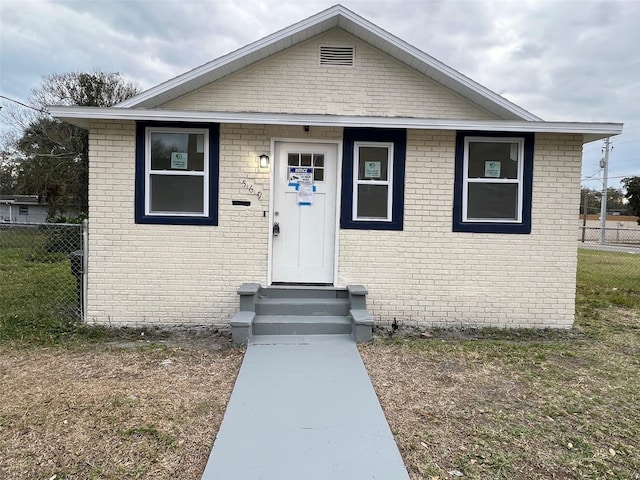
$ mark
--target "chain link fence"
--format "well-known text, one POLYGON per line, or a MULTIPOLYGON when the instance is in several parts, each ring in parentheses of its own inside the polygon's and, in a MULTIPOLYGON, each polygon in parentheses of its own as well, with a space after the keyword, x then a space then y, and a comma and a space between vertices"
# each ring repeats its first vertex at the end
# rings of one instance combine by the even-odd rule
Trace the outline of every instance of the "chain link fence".
POLYGON ((86 222, 83 224, 24 224, 14 223, 0 224, 0 307, 0 319, 4 322, 45 322, 49 319, 71 321, 84 320, 84 293, 86 285, 84 274, 86 265, 83 253, 86 240, 86 222))
POLYGON ((587 287, 591 290, 628 293, 640 295, 640 228, 609 227, 604 229, 584 226, 579 229, 578 244, 579 248, 578 263, 578 286, 587 287))
MULTIPOLYGON (((86 257, 87 227, 86 220, 84 224, 0 224, 0 322, 45 322, 49 320, 79 321, 84 319, 86 291, 86 257)), ((582 227, 579 232, 579 246, 577 279, 579 288, 587 288, 591 291, 618 291, 640 295, 640 229, 611 228, 606 230, 605 242, 601 243, 600 228, 582 227)))
POLYGON ((612 227, 608 227, 603 230, 599 227, 580 226, 579 229, 579 233, 578 240, 584 243, 591 243, 596 242, 601 243, 625 245, 630 245, 640 247, 640 225, 638 228, 612 227))

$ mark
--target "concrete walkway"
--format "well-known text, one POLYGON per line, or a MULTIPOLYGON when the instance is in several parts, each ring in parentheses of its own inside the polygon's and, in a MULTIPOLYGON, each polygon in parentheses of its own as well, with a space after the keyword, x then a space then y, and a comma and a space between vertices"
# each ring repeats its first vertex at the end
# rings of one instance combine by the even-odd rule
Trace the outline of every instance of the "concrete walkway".
POLYGON ((375 479, 408 480, 407 472, 355 344, 349 335, 312 335, 308 336, 257 336, 249 345, 219 432, 202 478, 206 480, 342 480, 375 479))

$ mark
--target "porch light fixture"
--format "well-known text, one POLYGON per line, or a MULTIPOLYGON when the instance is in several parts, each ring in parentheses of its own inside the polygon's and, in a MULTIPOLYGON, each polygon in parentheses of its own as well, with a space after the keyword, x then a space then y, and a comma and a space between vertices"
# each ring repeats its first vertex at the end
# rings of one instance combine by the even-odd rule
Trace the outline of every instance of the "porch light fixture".
POLYGON ((259 156, 259 167, 262 168, 268 168, 269 166, 270 160, 268 155, 264 154, 263 154, 259 156))

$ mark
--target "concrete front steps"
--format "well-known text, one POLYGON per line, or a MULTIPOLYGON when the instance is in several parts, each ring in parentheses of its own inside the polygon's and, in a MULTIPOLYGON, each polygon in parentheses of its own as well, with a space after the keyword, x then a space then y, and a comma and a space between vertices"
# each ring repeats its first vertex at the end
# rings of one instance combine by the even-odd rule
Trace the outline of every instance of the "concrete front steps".
POLYGON ((240 311, 235 314, 231 323, 234 344, 248 343, 254 336, 271 335, 351 335, 356 342, 367 342, 372 340, 373 320, 366 307, 366 288, 360 285, 350 285, 345 288, 337 288, 297 286, 278 287, 263 287, 256 283, 245 283, 236 291, 240 297, 240 311))

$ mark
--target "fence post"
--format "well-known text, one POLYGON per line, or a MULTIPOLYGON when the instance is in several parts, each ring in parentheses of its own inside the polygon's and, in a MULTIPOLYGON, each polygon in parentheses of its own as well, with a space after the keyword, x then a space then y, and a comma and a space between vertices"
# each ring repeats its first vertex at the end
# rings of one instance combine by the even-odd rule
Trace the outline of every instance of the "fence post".
POLYGON ((83 255, 82 260, 83 264, 82 273, 82 321, 87 322, 87 302, 88 280, 88 220, 84 219, 82 222, 82 237, 83 255))
POLYGON ((587 202, 588 198, 586 194, 584 194, 583 212, 583 216, 582 237, 582 243, 586 242, 585 241, 585 236, 587 221, 587 202))

